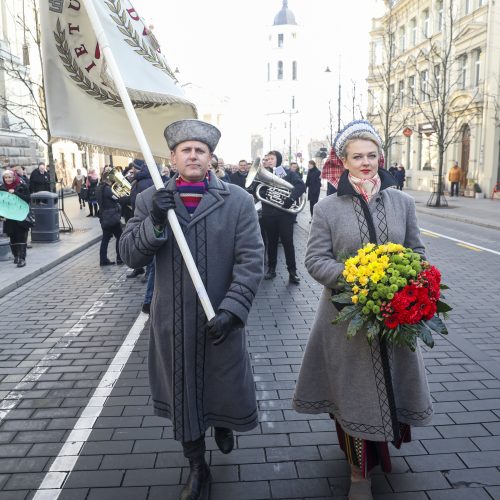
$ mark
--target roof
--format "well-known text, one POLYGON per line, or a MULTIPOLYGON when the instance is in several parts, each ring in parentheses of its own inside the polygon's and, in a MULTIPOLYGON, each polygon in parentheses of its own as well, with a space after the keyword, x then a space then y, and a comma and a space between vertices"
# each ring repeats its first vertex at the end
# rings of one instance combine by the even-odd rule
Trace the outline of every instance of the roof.
POLYGON ((283 4, 282 8, 275 17, 273 25, 296 25, 295 17, 292 11, 288 7, 288 0, 283 0, 283 4))

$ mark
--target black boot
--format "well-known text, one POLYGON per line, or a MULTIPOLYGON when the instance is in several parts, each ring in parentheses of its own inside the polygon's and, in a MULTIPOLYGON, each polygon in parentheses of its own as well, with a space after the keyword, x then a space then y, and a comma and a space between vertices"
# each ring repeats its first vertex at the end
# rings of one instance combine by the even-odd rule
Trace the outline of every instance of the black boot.
POLYGON ((208 487, 210 479, 210 470, 205 460, 203 455, 189 460, 190 466, 190 473, 186 483, 180 494, 179 500, 203 500, 206 496, 208 492, 208 487))
POLYGON ((289 283, 296 284, 300 284, 300 279, 297 274, 296 271, 289 271, 289 283))
POLYGON ((15 244, 11 244, 10 246, 12 254, 13 254, 14 258, 14 264, 17 264, 19 261, 17 245, 15 244))
POLYGON ((265 280, 269 280, 275 278, 276 276, 275 266, 269 266, 268 270, 264 277, 265 280))
POLYGON ((220 451, 224 454, 228 454, 233 450, 234 446, 234 437, 233 432, 231 429, 220 427, 215 427, 214 437, 217 445, 220 451))
POLYGON ((18 259, 17 267, 24 267, 26 264, 25 259, 26 261, 26 249, 27 245, 25 244, 19 244, 18 247, 18 255, 19 261, 18 259))

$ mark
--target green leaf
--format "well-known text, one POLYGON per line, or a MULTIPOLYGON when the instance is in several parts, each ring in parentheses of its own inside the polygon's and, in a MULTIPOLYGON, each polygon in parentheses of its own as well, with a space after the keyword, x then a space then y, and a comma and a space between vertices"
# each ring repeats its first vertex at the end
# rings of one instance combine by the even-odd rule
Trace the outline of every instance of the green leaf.
POLYGON ((446 326, 442 320, 437 316, 435 316, 430 320, 424 321, 425 326, 439 334, 443 335, 447 335, 448 331, 446 326))
POLYGON ((357 334, 358 332, 362 327, 364 323, 364 320, 362 315, 358 313, 351 320, 348 326, 347 331, 347 338, 351 338, 357 334))
POLYGON ((367 332, 369 340, 370 339, 374 339, 379 333, 381 329, 381 325, 377 322, 370 322, 368 325, 367 332))
POLYGON ((352 300, 351 299, 352 295, 351 292, 341 292, 343 293, 336 294, 332 296, 332 301, 335 302, 345 304, 352 304, 352 300))
POLYGON ((446 290, 450 289, 449 286, 448 286, 444 284, 440 284, 440 289, 442 290, 446 290))
POLYGON ((348 306, 343 309, 339 313, 336 318, 332 321, 332 324, 338 324, 351 319, 357 314, 360 312, 361 308, 357 305, 351 305, 353 306, 348 306))
POLYGON ((432 334, 433 330, 425 323, 427 322, 421 322, 420 327, 418 333, 419 338, 429 347, 432 348, 434 347, 434 340, 432 336, 432 334))
POLYGON ((436 302, 437 312, 440 313, 446 313, 454 309, 444 302, 443 302, 439 300, 436 302))

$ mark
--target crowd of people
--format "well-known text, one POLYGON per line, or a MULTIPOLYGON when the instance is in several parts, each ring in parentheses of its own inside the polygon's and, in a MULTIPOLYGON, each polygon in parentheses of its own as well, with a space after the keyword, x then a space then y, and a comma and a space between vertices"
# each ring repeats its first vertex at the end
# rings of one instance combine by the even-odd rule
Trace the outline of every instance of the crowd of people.
MULTIPOLYGON (((235 446, 234 431, 245 432, 258 426, 256 394, 244 328, 261 281, 278 277, 278 245, 282 244, 289 284, 300 285, 294 245, 294 228, 298 214, 309 200, 310 228, 305 257, 305 269, 323 288, 291 404, 298 413, 329 414, 351 470, 350 500, 371 500, 370 472, 379 464, 384 472, 392 470, 388 443, 398 446, 411 440, 411 427, 424 425, 431 419, 433 411, 421 353, 393 346, 378 337, 369 345, 361 334, 348 340, 345 326, 331 324, 341 309, 334 302, 345 256, 353 254, 367 243, 400 243, 425 257, 425 250, 418 227, 413 199, 404 192, 405 168, 399 164, 385 170, 381 138, 371 124, 364 120, 353 121, 340 131, 321 171, 313 160, 308 161, 306 181, 296 162, 284 167, 282 153, 271 149, 257 166, 241 159, 235 167, 226 169, 223 159, 214 154, 221 134, 215 126, 199 120, 180 120, 169 125, 163 132, 171 154, 169 167, 157 166, 164 186, 157 190, 146 163, 136 158, 125 168, 105 166, 100 177, 94 168, 84 175, 79 169, 72 183, 82 210, 88 205, 89 217, 98 217, 103 232, 98 257, 101 266, 127 264, 129 279, 141 276, 147 284, 141 311, 150 315, 149 372, 154 414, 172 421, 174 439, 180 441, 190 469, 179 500, 202 500, 210 480, 210 469, 205 459, 207 433, 212 431, 218 450, 227 455, 235 446), (167 216, 170 209, 175 213, 215 314, 207 319, 198 297, 200 290, 192 284, 167 216), (114 236, 116 260, 108 258, 108 246, 114 236), (327 182, 327 196, 319 201, 322 179, 327 182)), ((27 180, 14 170, 4 172, 1 188, 27 201, 32 190, 51 186, 43 164, 27 180)), ((25 264, 27 231, 10 222, 5 228, 18 266, 25 264)))

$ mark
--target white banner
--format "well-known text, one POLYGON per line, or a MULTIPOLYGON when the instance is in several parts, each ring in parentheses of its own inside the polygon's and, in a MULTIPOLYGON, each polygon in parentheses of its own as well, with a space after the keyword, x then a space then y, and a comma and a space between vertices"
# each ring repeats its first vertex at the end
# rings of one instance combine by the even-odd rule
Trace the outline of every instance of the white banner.
MULTIPOLYGON (((82 0, 40 0, 44 79, 51 138, 60 138, 97 145, 112 150, 140 152, 139 146, 126 115, 91 25, 82 0)), ((183 91, 178 84, 155 38, 129 0, 91 0, 97 10, 112 52, 117 62, 152 152, 156 156, 168 157, 168 149, 163 134, 164 128, 173 121, 186 118, 197 118, 196 107, 183 97, 183 91)))

